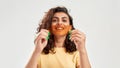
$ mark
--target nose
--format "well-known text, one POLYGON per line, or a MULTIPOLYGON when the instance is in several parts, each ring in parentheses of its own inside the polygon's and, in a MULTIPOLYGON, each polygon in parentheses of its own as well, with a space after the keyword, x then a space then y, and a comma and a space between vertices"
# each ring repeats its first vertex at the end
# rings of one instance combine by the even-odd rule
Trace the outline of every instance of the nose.
POLYGON ((59 20, 57 24, 60 25, 62 24, 62 21, 59 20))

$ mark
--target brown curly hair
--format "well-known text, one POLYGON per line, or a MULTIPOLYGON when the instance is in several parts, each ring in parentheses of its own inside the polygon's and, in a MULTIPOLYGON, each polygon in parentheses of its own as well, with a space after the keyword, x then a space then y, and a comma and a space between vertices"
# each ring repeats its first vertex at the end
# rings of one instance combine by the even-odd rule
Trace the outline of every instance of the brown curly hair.
MULTIPOLYGON (((44 29, 51 30, 52 19, 55 13, 59 12, 63 12, 68 15, 70 23, 71 27, 72 25, 72 30, 74 30, 75 29, 73 25, 73 19, 68 12, 68 10, 64 7, 57 6, 59 7, 52 8, 46 13, 43 19, 39 25, 39 27, 37 29, 37 33, 39 33, 41 29, 44 29)), ((54 36, 51 32, 50 37, 46 46, 43 50, 43 53, 47 54, 50 53, 55 53, 54 48, 54 36)), ((77 50, 75 45, 74 42, 70 41, 69 37, 69 33, 68 33, 65 40, 64 46, 66 50, 66 52, 71 53, 77 50)))

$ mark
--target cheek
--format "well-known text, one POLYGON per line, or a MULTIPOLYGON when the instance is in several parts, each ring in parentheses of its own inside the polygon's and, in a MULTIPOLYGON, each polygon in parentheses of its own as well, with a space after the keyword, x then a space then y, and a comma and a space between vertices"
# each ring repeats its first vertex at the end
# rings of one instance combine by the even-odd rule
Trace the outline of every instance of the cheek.
POLYGON ((58 24, 52 22, 53 23, 50 25, 55 26, 58 24))
POLYGON ((66 26, 65 27, 63 31, 63 32, 67 33, 69 30, 70 29, 68 25, 66 26))
POLYGON ((65 25, 63 30, 56 30, 56 26, 54 25, 51 26, 52 30, 52 33, 55 35, 66 35, 70 29, 70 26, 69 25, 65 25))
POLYGON ((56 27, 56 25, 52 25, 51 27, 52 31, 54 31, 56 27))

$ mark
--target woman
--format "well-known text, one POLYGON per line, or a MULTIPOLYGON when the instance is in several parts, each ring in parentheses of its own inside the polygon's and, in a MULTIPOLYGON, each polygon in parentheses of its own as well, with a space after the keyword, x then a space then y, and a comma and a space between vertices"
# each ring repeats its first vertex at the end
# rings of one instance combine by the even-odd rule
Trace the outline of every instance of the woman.
POLYGON ((46 14, 38 28, 38 35, 35 40, 35 43, 36 47, 30 60, 26 66, 26 68, 91 68, 88 58, 85 46, 85 35, 84 33, 80 31, 75 29, 73 25, 73 21, 71 16, 69 15, 68 10, 64 7, 54 7, 56 8, 51 8, 46 14))

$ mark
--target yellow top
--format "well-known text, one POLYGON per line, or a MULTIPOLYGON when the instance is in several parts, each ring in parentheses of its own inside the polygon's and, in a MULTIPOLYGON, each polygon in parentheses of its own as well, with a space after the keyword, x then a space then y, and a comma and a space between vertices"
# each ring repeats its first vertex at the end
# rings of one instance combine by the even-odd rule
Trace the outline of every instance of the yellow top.
POLYGON ((76 68, 79 64, 80 60, 79 62, 79 52, 78 51, 74 51, 76 52, 69 54, 71 53, 66 53, 65 50, 65 48, 58 48, 56 47, 55 49, 56 53, 54 54, 48 53, 50 54, 45 55, 47 54, 41 54, 39 58, 38 59, 38 68, 76 68))

